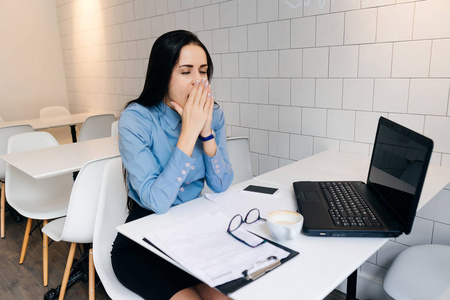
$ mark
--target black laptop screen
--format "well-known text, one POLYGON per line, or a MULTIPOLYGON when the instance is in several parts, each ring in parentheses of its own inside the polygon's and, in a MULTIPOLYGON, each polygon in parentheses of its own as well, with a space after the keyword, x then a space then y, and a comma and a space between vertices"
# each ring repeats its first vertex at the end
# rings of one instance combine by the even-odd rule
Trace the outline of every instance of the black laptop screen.
POLYGON ((414 132, 388 120, 384 119, 379 124, 378 130, 373 152, 371 165, 368 182, 376 191, 380 195, 387 205, 391 207, 403 223, 409 223, 411 216, 414 216, 417 204, 414 199, 417 188, 422 188, 422 183, 429 161, 430 151, 427 139, 423 140, 424 137, 414 132))

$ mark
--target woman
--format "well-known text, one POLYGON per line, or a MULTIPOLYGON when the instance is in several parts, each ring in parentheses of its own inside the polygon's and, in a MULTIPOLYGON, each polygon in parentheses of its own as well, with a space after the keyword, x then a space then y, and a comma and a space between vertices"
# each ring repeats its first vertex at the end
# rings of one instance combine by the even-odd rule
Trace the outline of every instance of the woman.
MULTIPOLYGON (((170 207, 198 198, 203 188, 205 180, 212 191, 221 192, 227 189, 233 179, 233 175, 226 148, 226 136, 223 111, 215 103, 211 94, 210 82, 213 71, 212 61, 206 48, 193 33, 180 30, 164 34, 156 40, 151 51, 145 85, 139 98, 128 103, 119 120, 119 147, 124 166, 127 172, 127 179, 130 214, 125 222, 129 222, 153 213, 166 213, 170 207)), ((229 299, 225 295, 210 287, 120 234, 119 233, 113 245, 112 260, 114 272, 123 285, 146 299, 229 299)))

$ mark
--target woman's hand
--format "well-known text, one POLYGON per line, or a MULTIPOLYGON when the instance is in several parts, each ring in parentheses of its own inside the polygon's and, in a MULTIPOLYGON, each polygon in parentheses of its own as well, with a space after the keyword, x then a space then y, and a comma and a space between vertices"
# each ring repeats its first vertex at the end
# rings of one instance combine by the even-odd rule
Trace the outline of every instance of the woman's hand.
POLYGON ((211 134, 211 130, 212 114, 214 102, 210 94, 211 89, 206 79, 202 79, 202 82, 197 81, 191 85, 191 90, 190 92, 184 108, 177 103, 173 101, 171 103, 174 108, 182 117, 182 127, 180 137, 177 146, 183 151, 190 156, 191 155, 196 142, 199 135, 204 133, 206 137, 211 134))

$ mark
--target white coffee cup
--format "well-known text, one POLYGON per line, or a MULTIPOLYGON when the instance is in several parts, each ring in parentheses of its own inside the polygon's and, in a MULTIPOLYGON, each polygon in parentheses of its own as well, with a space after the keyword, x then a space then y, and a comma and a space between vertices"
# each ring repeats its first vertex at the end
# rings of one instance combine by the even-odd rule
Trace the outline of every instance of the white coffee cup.
POLYGON ((276 241, 280 241, 291 240, 298 236, 301 230, 303 223, 303 216, 296 212, 284 210, 280 210, 269 213, 267 217, 267 222, 269 230, 272 236, 276 241))

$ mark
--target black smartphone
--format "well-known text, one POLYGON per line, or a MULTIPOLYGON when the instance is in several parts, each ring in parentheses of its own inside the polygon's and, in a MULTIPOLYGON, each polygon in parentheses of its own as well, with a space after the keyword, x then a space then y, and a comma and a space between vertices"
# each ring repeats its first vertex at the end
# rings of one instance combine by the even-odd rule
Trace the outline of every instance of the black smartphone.
POLYGON ((276 193, 278 190, 277 188, 266 187, 264 186, 250 185, 245 188, 244 187, 244 191, 257 192, 259 193, 270 194, 272 195, 276 193))

